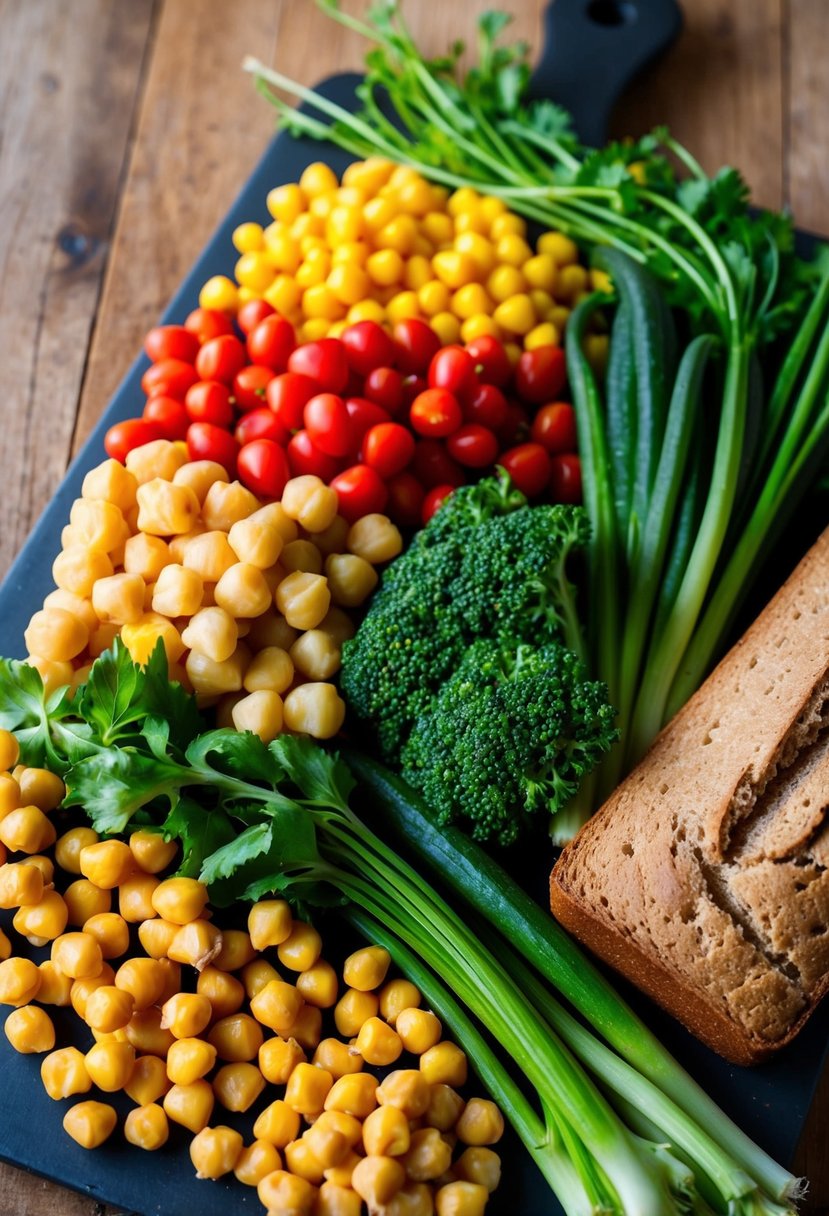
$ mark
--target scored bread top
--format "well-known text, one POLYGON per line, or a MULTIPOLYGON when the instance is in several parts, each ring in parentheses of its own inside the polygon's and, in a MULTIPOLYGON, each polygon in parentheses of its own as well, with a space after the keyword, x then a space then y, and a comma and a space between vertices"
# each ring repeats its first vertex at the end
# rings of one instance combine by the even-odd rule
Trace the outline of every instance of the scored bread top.
POLYGON ((551 879, 551 903, 559 919, 720 1051, 743 1063, 759 1059, 791 1037, 829 985, 829 624, 829 528, 764 611, 700 689, 661 733, 644 759, 562 854, 551 879))

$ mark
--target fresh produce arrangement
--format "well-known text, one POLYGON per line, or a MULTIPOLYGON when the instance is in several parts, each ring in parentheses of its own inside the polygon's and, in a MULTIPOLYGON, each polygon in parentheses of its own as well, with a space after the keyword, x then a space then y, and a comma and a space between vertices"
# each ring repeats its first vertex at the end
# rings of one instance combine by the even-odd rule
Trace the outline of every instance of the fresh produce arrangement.
MULTIPOLYGON (((647 917, 608 937, 654 882, 659 959, 677 1014, 710 1003, 722 957, 737 1009, 778 970, 779 949, 731 881, 753 827, 728 835, 755 795, 762 810, 806 772, 822 809, 827 657, 814 638, 811 692, 792 699, 762 773, 726 789, 732 747, 703 685, 772 542, 809 487, 829 444, 829 271, 795 256, 788 219, 753 213, 735 170, 709 178, 666 132, 598 150, 581 146, 557 106, 527 99, 525 50, 497 45, 504 15, 481 18, 478 63, 461 75, 458 55, 424 61, 391 0, 361 22, 326 0, 324 9, 374 42, 356 114, 254 62, 247 64, 291 131, 334 142, 360 158, 339 178, 321 161, 267 195, 271 223, 235 227, 236 267, 203 283, 197 309, 147 334, 143 414, 111 427, 65 523, 51 591, 26 628, 27 663, 0 659, 0 906, 10 914, 0 937, 0 990, 11 1047, 42 1058, 41 1081, 54 1100, 73 1099, 62 1125, 82 1148, 114 1136, 126 1101, 123 1136, 138 1149, 170 1152, 187 1132, 197 1176, 252 1185, 275 1216, 481 1216, 502 1175, 496 1145, 509 1124, 567 1216, 781 1216, 794 1212, 802 1184, 745 1136, 684 1071, 568 935, 510 876, 528 862, 549 872, 544 842, 566 843, 604 802, 564 859, 592 841, 612 881, 578 888, 569 927, 617 966, 647 917), (651 757, 686 719, 705 736, 680 750, 711 778, 723 817, 710 840, 702 823, 693 838, 660 768, 643 840, 614 807, 642 809, 651 757), (72 1007, 71 1042, 59 1044, 49 1005, 72 1007), (344 930, 342 979, 322 944, 344 930), (678 979, 682 933, 700 955, 678 979), (288 88, 310 105, 293 112, 273 89, 288 88)), ((789 981, 804 938, 823 937, 825 922, 797 913, 786 939, 789 981)), ((812 880, 785 872, 798 897, 812 880)), ((824 810, 806 816, 818 841, 824 810)), ((784 857, 769 834, 765 859, 784 857)))

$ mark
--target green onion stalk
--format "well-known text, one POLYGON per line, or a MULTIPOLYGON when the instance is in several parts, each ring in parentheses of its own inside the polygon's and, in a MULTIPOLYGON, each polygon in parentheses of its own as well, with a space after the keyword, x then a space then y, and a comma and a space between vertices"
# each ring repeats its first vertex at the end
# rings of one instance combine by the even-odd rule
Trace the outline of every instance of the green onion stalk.
POLYGON ((458 68, 460 45, 442 59, 424 60, 403 21, 397 0, 375 5, 367 22, 342 11, 334 0, 317 0, 326 13, 372 43, 355 113, 252 58, 243 64, 286 127, 294 133, 337 144, 356 157, 379 156, 409 166, 450 189, 469 187, 500 198, 528 220, 566 233, 611 274, 615 296, 583 301, 568 324, 568 364, 577 416, 586 502, 593 527, 586 609, 594 674, 605 680, 619 713, 621 740, 565 822, 559 815, 556 837, 568 836, 642 756, 660 729, 701 683, 718 656, 772 540, 800 502, 829 448, 829 272, 793 256, 791 221, 779 215, 752 216, 740 175, 728 168, 709 179, 689 152, 664 130, 598 150, 581 146, 564 111, 547 101, 527 101, 526 48, 495 45, 508 17, 488 12, 479 21, 479 62, 462 76, 458 68), (630 501, 621 493, 607 389, 583 361, 581 337, 597 307, 626 314, 628 340, 635 349, 633 423, 639 434, 630 501), (669 349, 655 345, 655 362, 640 358, 653 299, 637 312, 622 283, 632 268, 640 273, 633 295, 650 279, 690 343, 703 337, 680 368, 674 405, 653 381, 674 382, 669 349), (680 160, 687 177, 679 181, 668 159, 680 160), (296 111, 276 90, 307 104, 296 111))

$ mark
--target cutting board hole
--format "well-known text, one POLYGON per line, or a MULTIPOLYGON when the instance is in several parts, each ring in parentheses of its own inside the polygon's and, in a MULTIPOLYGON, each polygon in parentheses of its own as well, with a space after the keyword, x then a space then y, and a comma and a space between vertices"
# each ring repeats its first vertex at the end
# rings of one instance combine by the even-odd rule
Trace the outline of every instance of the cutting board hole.
POLYGON ((597 24, 609 27, 629 24, 637 19, 637 10, 635 4, 627 0, 591 0, 586 12, 590 20, 597 24))

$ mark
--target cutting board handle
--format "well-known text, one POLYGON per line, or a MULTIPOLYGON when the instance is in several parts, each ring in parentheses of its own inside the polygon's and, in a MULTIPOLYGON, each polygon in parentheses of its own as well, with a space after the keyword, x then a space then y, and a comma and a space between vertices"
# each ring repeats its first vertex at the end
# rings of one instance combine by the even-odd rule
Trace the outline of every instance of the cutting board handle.
POLYGON ((577 134, 587 145, 599 145, 605 141, 612 108, 623 91, 640 71, 674 41, 682 28, 682 17, 677 0, 551 0, 545 13, 545 28, 542 52, 531 81, 531 94, 536 97, 549 97, 572 113, 577 134))

